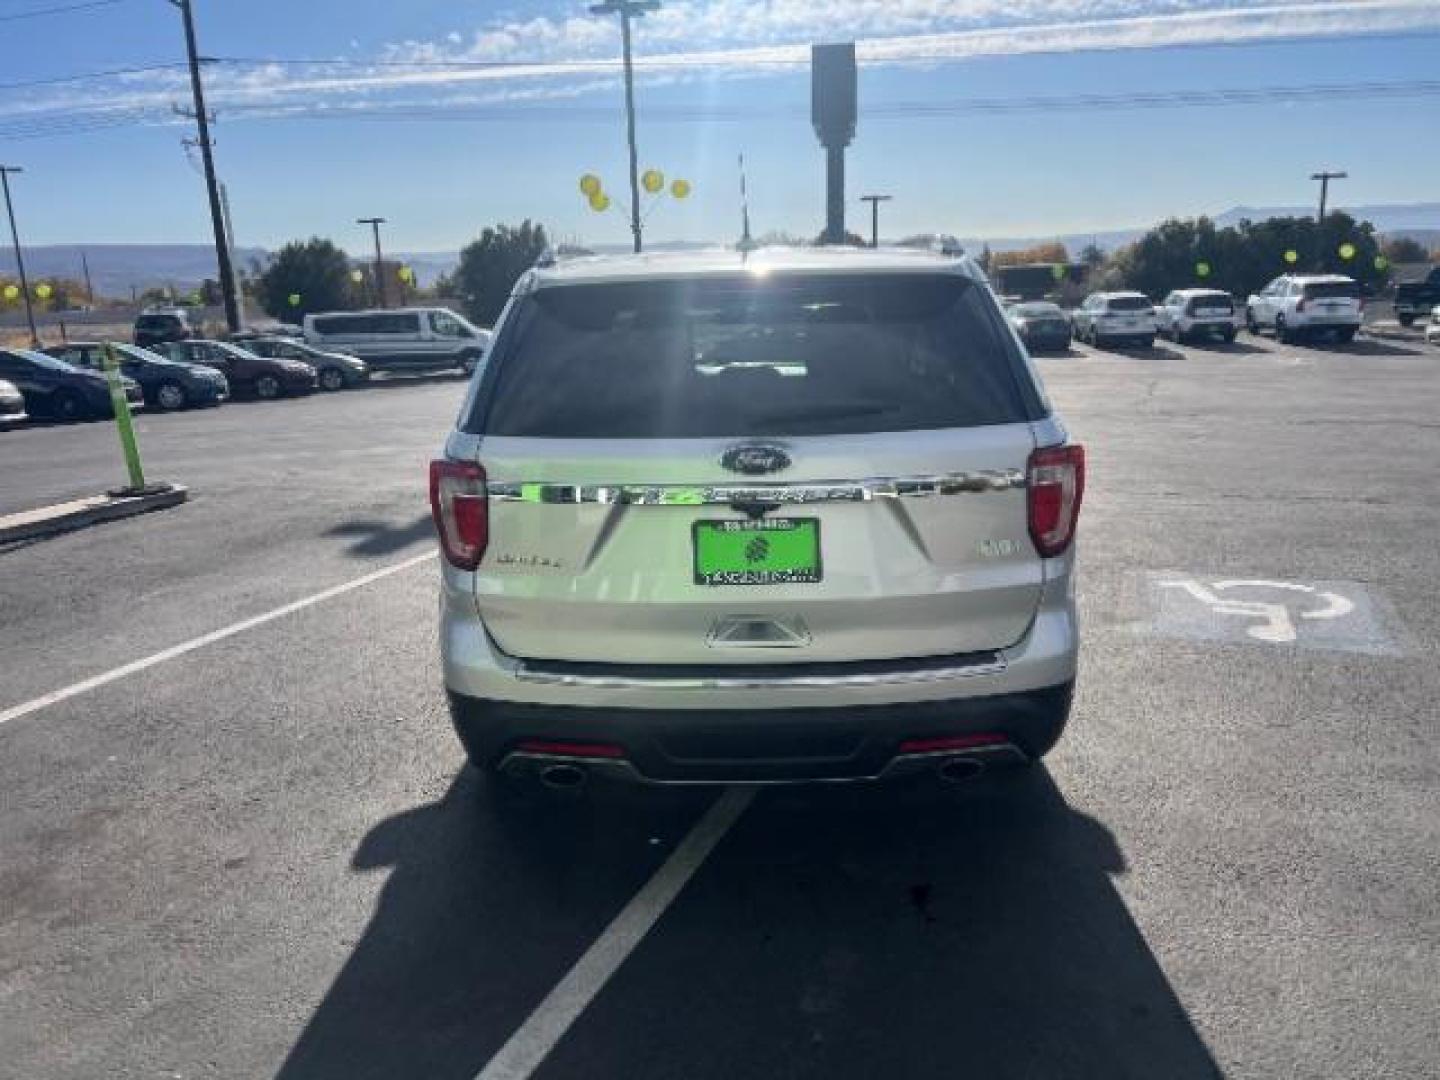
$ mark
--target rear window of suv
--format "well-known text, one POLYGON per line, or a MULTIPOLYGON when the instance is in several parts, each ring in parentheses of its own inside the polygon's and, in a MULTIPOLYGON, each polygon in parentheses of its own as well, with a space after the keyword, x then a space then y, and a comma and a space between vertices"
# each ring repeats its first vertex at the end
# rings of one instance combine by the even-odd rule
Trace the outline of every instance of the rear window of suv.
POLYGON ((1360 299, 1360 290, 1357 282, 1318 282, 1306 284, 1303 289, 1304 298, 1308 300, 1319 299, 1360 299))
POLYGON ((656 281, 543 288, 520 300, 497 344, 465 431, 516 437, 621 438, 839 434, 930 429, 1022 422, 1044 414, 1036 390, 1029 386, 998 312, 981 286, 956 275, 847 275, 656 281))
POLYGON ((1107 302, 1107 308, 1111 311, 1129 311, 1150 310, 1153 306, 1148 299, 1142 296, 1111 297, 1107 302))

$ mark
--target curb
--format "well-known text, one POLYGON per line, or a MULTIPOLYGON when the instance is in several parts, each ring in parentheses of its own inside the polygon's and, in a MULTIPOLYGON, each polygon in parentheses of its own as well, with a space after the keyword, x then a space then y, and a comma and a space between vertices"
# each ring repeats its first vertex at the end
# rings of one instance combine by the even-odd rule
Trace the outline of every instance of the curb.
POLYGON ((178 505, 188 500, 188 489, 181 485, 169 485, 165 489, 136 496, 122 495, 100 495, 0 517, 0 544, 6 544, 78 529, 105 522, 118 520, 178 505))

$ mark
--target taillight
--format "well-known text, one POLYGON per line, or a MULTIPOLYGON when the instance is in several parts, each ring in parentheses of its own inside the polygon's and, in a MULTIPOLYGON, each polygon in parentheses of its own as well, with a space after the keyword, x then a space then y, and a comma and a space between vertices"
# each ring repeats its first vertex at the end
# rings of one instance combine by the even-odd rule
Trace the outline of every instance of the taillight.
POLYGON ((474 570, 483 557, 488 541, 488 504, 484 469, 476 463, 434 459, 430 465, 430 499, 433 517, 445 556, 452 565, 463 570, 474 570))
POLYGON ((1085 456, 1083 447, 1078 444, 1036 449, 1030 456, 1027 467, 1027 500, 1029 531, 1037 552, 1043 557, 1053 557, 1063 554, 1073 539, 1084 490, 1085 478, 1085 456))

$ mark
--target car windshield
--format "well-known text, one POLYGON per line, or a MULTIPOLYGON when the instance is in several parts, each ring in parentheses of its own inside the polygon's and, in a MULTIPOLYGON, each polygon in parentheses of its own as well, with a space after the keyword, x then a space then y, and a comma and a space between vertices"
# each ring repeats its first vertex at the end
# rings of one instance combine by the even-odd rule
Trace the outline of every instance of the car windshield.
POLYGON ((1011 344, 977 286, 955 275, 843 276, 820 278, 681 280, 543 289, 526 300, 499 351, 484 399, 471 416, 476 429, 500 436, 677 437, 893 431, 1006 423, 1027 418, 1012 368, 1011 344))
POLYGON ((1150 310, 1153 305, 1145 296, 1121 296, 1108 298, 1106 306, 1108 310, 1125 312, 1132 311, 1150 310))
POLYGON ((1058 318, 1063 317, 1063 312, 1057 305, 1045 303, 1034 303, 1017 305, 1011 309, 1012 313, 1020 317, 1047 318, 1058 318))
POLYGON ((1216 293, 1205 293, 1192 296, 1189 301, 1189 306, 1193 309, 1216 309, 1233 310, 1233 300, 1227 293, 1216 293))
POLYGON ((168 330, 177 328, 182 325, 182 321, 178 316, 170 315, 143 315, 136 319, 136 328, 143 330, 168 330))

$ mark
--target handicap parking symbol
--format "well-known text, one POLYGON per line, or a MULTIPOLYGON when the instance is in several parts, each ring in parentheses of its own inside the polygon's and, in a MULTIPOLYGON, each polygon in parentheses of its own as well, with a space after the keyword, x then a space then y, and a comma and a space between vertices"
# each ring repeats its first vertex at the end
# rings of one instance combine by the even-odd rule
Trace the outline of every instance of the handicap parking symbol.
POLYGON ((1297 582, 1255 578, 1225 578, 1176 573, 1148 574, 1152 604, 1151 630, 1161 636, 1381 654, 1397 653, 1394 637, 1385 628, 1376 604, 1363 585, 1355 582, 1297 582))

